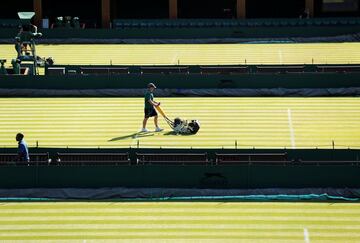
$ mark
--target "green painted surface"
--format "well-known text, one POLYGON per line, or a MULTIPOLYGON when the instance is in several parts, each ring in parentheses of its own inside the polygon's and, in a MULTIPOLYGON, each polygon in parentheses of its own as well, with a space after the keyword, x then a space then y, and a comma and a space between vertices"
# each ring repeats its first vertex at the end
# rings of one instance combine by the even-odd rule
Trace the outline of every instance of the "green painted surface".
POLYGON ((358 82, 360 75, 359 73, 350 73, 345 76, 341 74, 331 74, 327 73, 321 74, 315 73, 311 74, 251 74, 228 76, 230 75, 204 75, 196 74, 184 75, 172 74, 170 78, 166 75, 156 74, 149 74, 143 75, 133 74, 127 75, 105 76, 38 76, 34 77, 30 76, 25 77, 5 76, 1 76, 0 88, 15 89, 110 89, 144 89, 149 81, 154 81, 159 88, 171 88, 176 89, 181 88, 185 89, 228 88, 249 88, 253 89, 260 88, 274 88, 278 87, 287 88, 330 88, 353 87, 358 87, 360 83, 358 82))

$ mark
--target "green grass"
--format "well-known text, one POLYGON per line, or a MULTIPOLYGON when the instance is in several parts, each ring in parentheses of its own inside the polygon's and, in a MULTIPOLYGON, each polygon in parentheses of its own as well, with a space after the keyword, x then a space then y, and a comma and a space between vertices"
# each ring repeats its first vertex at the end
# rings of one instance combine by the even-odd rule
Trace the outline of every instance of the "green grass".
POLYGON ((0 208, 0 242, 47 241, 82 242, 162 242, 172 240, 180 242, 305 242, 304 229, 308 231, 310 242, 360 242, 360 204, 348 203, 273 203, 267 202, 259 203, 179 202, 139 202, 135 203, 111 202, 43 202, 41 203, 1 203, 0 208))
MULTIPOLYGON (((360 43, 300 43, 270 44, 263 44, 150 44, 125 45, 119 44, 86 44, 80 45, 76 44, 56 45, 37 45, 37 54, 42 57, 53 57, 56 64, 66 64, 79 65, 83 64, 96 65, 187 65, 222 65, 227 64, 231 65, 248 64, 298 64, 302 65, 307 64, 356 64, 360 63, 360 57, 358 53, 360 43)), ((8 65, 16 53, 13 45, 7 44, 5 45, 0 45, 0 57, 8 60, 8 65)))
MULTIPOLYGON (((234 148, 236 141, 238 148, 316 148, 332 148, 332 140, 335 144, 335 148, 360 148, 360 98, 335 98, 330 98, 159 98, 166 113, 171 118, 179 117, 189 119, 199 119, 201 123, 201 128, 198 134, 191 136, 179 136, 168 134, 171 130, 160 116, 160 125, 167 130, 161 133, 137 134, 141 127, 143 116, 143 98, 0 98, 0 147, 16 147, 15 135, 18 132, 24 132, 26 140, 31 147, 35 147, 37 140, 40 147, 95 147, 108 148, 121 147, 126 148, 135 146, 158 148, 234 148)), ((155 128, 151 119, 148 125, 149 130, 155 128)))

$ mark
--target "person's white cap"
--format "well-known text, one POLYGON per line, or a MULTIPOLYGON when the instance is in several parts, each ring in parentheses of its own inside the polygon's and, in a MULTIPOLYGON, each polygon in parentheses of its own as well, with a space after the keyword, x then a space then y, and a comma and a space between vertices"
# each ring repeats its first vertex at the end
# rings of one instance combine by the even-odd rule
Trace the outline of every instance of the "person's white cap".
POLYGON ((153 88, 157 88, 155 84, 153 83, 149 83, 147 86, 148 88, 153 87, 153 88))

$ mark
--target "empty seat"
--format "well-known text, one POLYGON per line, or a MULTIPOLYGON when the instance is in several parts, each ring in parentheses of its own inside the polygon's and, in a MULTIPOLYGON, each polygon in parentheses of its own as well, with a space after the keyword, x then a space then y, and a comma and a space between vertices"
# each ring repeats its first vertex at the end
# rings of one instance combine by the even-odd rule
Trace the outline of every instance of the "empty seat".
POLYGON ((130 160, 129 155, 128 153, 58 153, 57 156, 58 156, 57 163, 60 165, 128 165, 130 164, 130 160))
POLYGON ((125 28, 128 28, 133 27, 131 23, 123 23, 123 25, 121 25, 125 28))
POLYGON ((137 153, 136 155, 138 164, 146 164, 177 165, 193 165, 200 164, 205 165, 209 163, 206 153, 137 153))
POLYGON ((358 18, 313 18, 309 19, 248 19, 244 20, 228 19, 187 19, 165 20, 147 19, 137 20, 133 20, 115 19, 113 22, 113 28, 151 28, 155 27, 162 28, 180 28, 178 27, 187 28, 201 28, 224 27, 235 27, 239 26, 258 27, 276 27, 281 26, 285 27, 290 26, 322 26, 326 25, 330 26, 345 25, 359 25, 360 19, 358 18))
POLYGON ((20 21, 16 19, 0 19, 0 28, 18 28, 18 27, 20 23, 20 21))
POLYGON ((162 28, 163 26, 164 25, 160 22, 156 22, 155 24, 154 22, 154 27, 158 28, 162 28))
POLYGON ((216 164, 222 165, 235 164, 284 164, 289 163, 288 159, 287 158, 287 153, 242 153, 222 154, 218 153, 217 155, 216 153, 216 164))

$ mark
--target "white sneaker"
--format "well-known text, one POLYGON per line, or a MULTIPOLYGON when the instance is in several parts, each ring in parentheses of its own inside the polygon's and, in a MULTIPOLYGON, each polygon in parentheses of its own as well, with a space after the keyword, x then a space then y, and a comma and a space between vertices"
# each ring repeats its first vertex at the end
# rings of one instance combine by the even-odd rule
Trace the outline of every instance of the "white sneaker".
POLYGON ((140 132, 149 132, 146 128, 142 128, 140 132))
POLYGON ((155 132, 160 132, 164 130, 165 129, 163 129, 159 127, 158 126, 155 130, 155 132))

